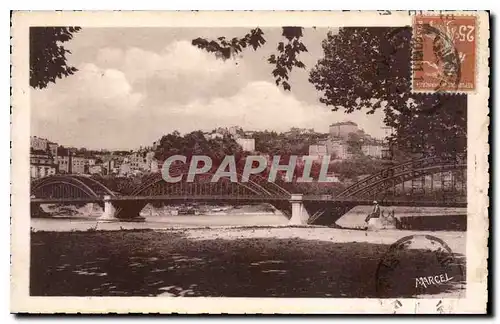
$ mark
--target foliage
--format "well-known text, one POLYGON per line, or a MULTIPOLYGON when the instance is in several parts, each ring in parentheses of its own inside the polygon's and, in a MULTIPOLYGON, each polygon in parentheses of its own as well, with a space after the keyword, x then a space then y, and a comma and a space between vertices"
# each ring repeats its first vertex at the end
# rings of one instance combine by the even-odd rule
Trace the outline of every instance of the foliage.
POLYGON ((67 65, 67 59, 66 54, 72 53, 61 44, 68 41, 73 38, 73 34, 78 32, 81 28, 79 27, 31 27, 29 35, 30 47, 30 87, 42 89, 48 86, 49 82, 55 82, 57 78, 74 74, 78 70, 74 67, 67 65))
POLYGON ((365 156, 358 156, 354 158, 331 164, 329 168, 341 181, 346 179, 350 179, 356 181, 358 180, 358 177, 373 174, 386 168, 387 166, 384 161, 370 158, 365 156))
POLYGON ((293 155, 308 155, 309 150, 309 146, 315 144, 325 136, 321 133, 311 132, 303 134, 292 128, 289 132, 283 133, 279 133, 272 131, 258 131, 253 134, 253 138, 255 138, 255 142, 256 150, 265 154, 286 156, 293 155))
POLYGON ((346 142, 348 146, 348 152, 356 156, 363 155, 362 148, 363 142, 361 136, 357 133, 349 133, 346 142))
POLYGON ((241 148, 231 136, 223 136, 222 138, 206 139, 202 131, 195 131, 182 136, 176 130, 173 133, 165 135, 161 138, 155 152, 155 156, 158 160, 163 161, 170 156, 177 155, 183 155, 189 157, 196 155, 207 155, 211 157, 213 161, 222 160, 227 155, 235 155, 242 154, 241 148))
POLYGON ((384 122, 396 132, 389 138, 392 144, 404 151, 424 154, 455 154, 466 150, 466 123, 467 95, 449 95, 440 93, 416 94, 411 91, 411 27, 386 28, 369 28, 341 28, 338 34, 329 33, 323 43, 324 56, 310 72, 310 82, 324 95, 319 99, 323 103, 332 106, 334 111, 341 109, 348 113, 358 110, 366 110, 368 114, 372 114, 379 109, 383 109, 385 116, 384 122))
MULTIPOLYGON (((272 72, 277 86, 282 86, 284 90, 290 90, 289 77, 289 73, 294 67, 299 68, 305 68, 304 63, 298 59, 298 55, 302 52, 308 52, 306 47, 301 41, 303 27, 282 27, 282 35, 285 40, 278 43, 277 48, 277 53, 270 55, 267 61, 275 66, 272 72)), ((240 53, 246 48, 252 47, 255 50, 265 44, 264 33, 260 28, 255 28, 241 38, 235 37, 228 41, 225 37, 220 37, 215 40, 210 40, 199 38, 192 40, 192 44, 211 53, 215 53, 219 58, 228 59, 234 55, 240 53)))

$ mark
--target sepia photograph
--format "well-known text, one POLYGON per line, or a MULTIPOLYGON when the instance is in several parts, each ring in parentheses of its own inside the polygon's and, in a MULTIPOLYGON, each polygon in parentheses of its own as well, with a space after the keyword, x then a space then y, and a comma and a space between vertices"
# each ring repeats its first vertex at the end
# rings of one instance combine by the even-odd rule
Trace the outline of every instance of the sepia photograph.
MULTIPOLYGON (((488 215, 488 14, 484 12, 449 13, 376 11, 343 13, 290 15, 291 19, 281 19, 279 13, 203 13, 163 13, 173 18, 165 25, 158 15, 134 24, 133 13, 63 12, 59 14, 18 12, 13 15, 13 66, 14 112, 23 110, 13 120, 13 159, 19 161, 13 169, 13 230, 20 244, 13 243, 13 273, 18 266, 23 298, 35 298, 65 313, 64 300, 72 301, 68 308, 102 312, 79 303, 77 297, 143 297, 144 301, 182 300, 185 309, 195 296, 210 300, 239 297, 278 301, 283 298, 321 300, 326 310, 338 312, 355 306, 354 298, 373 303, 362 312, 413 312, 434 313, 485 312, 486 302, 488 215), (471 299, 478 301, 468 309, 457 306, 471 299)), ((235 311, 252 312, 253 308, 241 302, 235 311)), ((172 305, 159 312, 175 312, 172 305)), ((16 307, 30 312, 28 305, 16 307)))

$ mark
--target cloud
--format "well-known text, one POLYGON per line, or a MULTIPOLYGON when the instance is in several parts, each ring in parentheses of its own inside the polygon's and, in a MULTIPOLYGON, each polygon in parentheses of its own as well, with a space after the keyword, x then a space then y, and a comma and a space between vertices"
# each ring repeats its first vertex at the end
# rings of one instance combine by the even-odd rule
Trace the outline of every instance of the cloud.
POLYGON ((311 105, 297 100, 292 94, 283 92, 273 83, 262 81, 257 81, 249 84, 233 96, 225 98, 214 98, 207 103, 196 100, 185 105, 176 107, 175 111, 178 115, 190 120, 200 128, 239 125, 246 129, 261 130, 265 129, 283 131, 287 130, 291 127, 306 127, 324 130, 328 128, 331 115, 329 110, 317 105, 311 105))
MULTIPOLYGON (((85 146, 89 144, 96 145, 106 142, 106 125, 110 119, 129 118, 139 109, 144 98, 142 94, 133 90, 123 72, 113 69, 102 69, 93 64, 85 64, 79 67, 79 71, 72 76, 56 81, 56 84, 52 84, 45 90, 31 90, 31 131, 33 135, 45 136, 52 140, 57 140, 64 144, 85 146)), ((121 131, 119 127, 113 131, 121 131)))
POLYGON ((124 50, 113 48, 105 48, 98 51, 96 64, 102 67, 118 69, 124 73, 131 84, 138 90, 147 94, 148 104, 153 105, 159 102, 187 102, 195 98, 207 98, 214 95, 219 96, 232 95, 248 82, 248 71, 242 61, 230 59, 225 61, 218 59, 212 54, 193 46, 187 41, 173 41, 159 53, 134 47, 124 50))
POLYGON ((175 112, 176 125, 179 131, 188 131, 192 129, 209 129, 220 126, 230 126, 237 125, 250 130, 267 130, 286 131, 293 127, 312 128, 320 132, 328 132, 329 125, 335 122, 351 120, 357 122, 358 126, 370 134, 379 137, 383 137, 382 122, 383 113, 379 111, 372 115, 367 115, 365 111, 356 111, 350 114, 339 111, 332 112, 330 108, 320 104, 311 104, 298 100, 292 92, 284 92, 272 82, 259 81, 250 83, 233 96, 225 98, 215 98, 207 102, 195 100, 185 105, 175 107, 171 112, 175 112), (190 123, 183 122, 185 120, 190 123))
POLYGON ((141 79, 157 76, 168 80, 177 78, 179 75, 188 74, 194 77, 208 77, 217 79, 228 72, 234 71, 237 66, 237 61, 231 60, 225 61, 218 59, 212 54, 197 48, 187 41, 173 41, 159 53, 148 51, 135 47, 130 48, 124 51, 114 48, 106 48, 100 49, 97 55, 97 65, 105 67, 108 66, 118 68, 123 71, 131 82, 141 79))
MULTIPOLYGON (((116 87, 111 92, 116 100, 129 105, 120 111, 116 106, 107 107, 97 98, 93 101, 86 98, 82 100, 66 96, 61 99, 57 94, 52 116, 37 123, 38 130, 35 134, 57 140, 63 144, 93 148, 124 148, 129 149, 150 145, 162 136, 175 130, 185 133, 199 129, 208 131, 220 126, 225 127, 238 125, 248 130, 267 130, 285 131, 293 127, 313 128, 317 131, 327 132, 329 124, 336 121, 354 120, 368 131, 379 129, 373 122, 373 116, 365 116, 361 111, 347 116, 341 112, 331 112, 329 108, 321 105, 313 105, 297 100, 292 93, 285 93, 272 83, 263 81, 251 82, 234 95, 229 97, 216 97, 209 100, 194 100, 186 104, 145 106, 133 101, 139 96, 117 78, 116 87), (66 110, 65 116, 60 114, 61 110, 66 110)), ((114 80, 113 73, 108 72, 108 81, 114 80)), ((103 86, 94 78, 96 87, 103 86)), ((101 89, 101 95, 108 92, 101 89)), ((86 91, 98 91, 91 88, 86 91)))
POLYGON ((165 134, 178 130, 184 133, 199 129, 210 130, 216 127, 237 125, 249 130, 271 130, 284 131, 292 127, 304 127, 326 132, 329 124, 336 121, 353 120, 370 133, 380 131, 380 125, 373 120, 383 120, 380 116, 366 116, 363 111, 347 115, 340 112, 331 112, 329 108, 317 103, 308 103, 297 99, 293 92, 285 92, 272 83, 272 75, 266 74, 269 82, 256 80, 251 67, 258 63, 265 64, 264 58, 253 65, 244 59, 223 61, 193 46, 187 41, 173 41, 160 52, 148 51, 135 47, 124 50, 111 47, 99 49, 94 56, 86 58, 96 63, 78 63, 79 72, 60 80, 43 90, 32 90, 32 117, 31 130, 33 135, 46 137, 63 145, 92 148, 131 149, 148 145, 165 134))

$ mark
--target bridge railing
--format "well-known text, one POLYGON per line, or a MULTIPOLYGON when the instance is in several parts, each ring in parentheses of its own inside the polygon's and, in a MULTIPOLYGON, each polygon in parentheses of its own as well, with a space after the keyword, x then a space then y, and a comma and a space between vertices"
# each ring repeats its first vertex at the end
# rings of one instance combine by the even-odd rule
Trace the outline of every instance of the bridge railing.
POLYGON ((380 171, 350 186, 336 196, 339 197, 346 197, 355 195, 364 189, 373 186, 389 179, 392 179, 399 176, 407 174, 413 171, 424 170, 428 168, 433 168, 439 166, 452 167, 450 168, 466 166, 464 161, 460 159, 447 159, 440 157, 428 157, 420 159, 409 161, 380 171))

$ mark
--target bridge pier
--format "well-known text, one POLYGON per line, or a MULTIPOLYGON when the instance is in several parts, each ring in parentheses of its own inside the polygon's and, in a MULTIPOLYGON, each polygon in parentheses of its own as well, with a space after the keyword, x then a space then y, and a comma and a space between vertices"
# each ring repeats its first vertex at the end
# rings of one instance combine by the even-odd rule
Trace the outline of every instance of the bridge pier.
POLYGON ((41 208, 41 204, 39 203, 35 203, 31 202, 30 205, 30 213, 32 218, 45 218, 50 217, 50 214, 46 212, 41 208))
POLYGON ((112 201, 110 196, 104 196, 104 206, 102 215, 97 220, 104 221, 127 221, 140 222, 145 220, 145 218, 138 215, 144 206, 140 202, 135 202, 132 204, 129 202, 112 201), (120 211, 121 217, 117 217, 119 211, 120 211))
POLYGON ((118 221, 118 219, 116 216, 116 208, 112 201, 111 200, 111 196, 107 195, 105 196, 104 197, 104 206, 102 215, 98 218, 98 220, 107 221, 118 221))
POLYGON ((289 221, 289 225, 303 225, 307 224, 309 217, 308 213, 304 205, 303 200, 303 195, 301 194, 293 194, 292 193, 290 202, 292 207, 291 209, 292 209, 291 217, 289 221))

